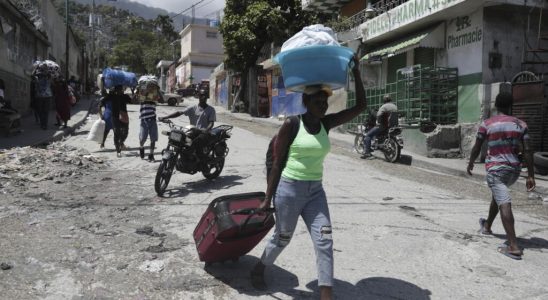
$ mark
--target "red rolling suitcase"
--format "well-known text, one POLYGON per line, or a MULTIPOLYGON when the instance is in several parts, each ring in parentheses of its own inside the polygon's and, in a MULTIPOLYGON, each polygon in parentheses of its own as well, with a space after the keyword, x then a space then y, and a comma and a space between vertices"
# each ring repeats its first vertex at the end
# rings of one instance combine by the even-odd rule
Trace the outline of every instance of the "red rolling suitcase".
POLYGON ((260 242, 273 226, 275 222, 272 214, 273 210, 258 213, 257 209, 265 197, 265 192, 255 192, 251 193, 237 194, 224 196, 214 199, 209 205, 195 229, 193 235, 200 260, 206 262, 206 264, 231 260, 236 261, 239 257, 244 255, 250 251, 260 242))

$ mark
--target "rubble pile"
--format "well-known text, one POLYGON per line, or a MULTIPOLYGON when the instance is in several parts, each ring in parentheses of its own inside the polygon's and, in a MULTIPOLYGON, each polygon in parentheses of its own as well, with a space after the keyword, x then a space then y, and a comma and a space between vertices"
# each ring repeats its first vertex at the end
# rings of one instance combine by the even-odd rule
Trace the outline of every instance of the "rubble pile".
POLYGON ((0 153, 0 190, 3 190, 9 186, 23 186, 28 182, 35 182, 78 176, 83 174, 87 171, 101 169, 103 166, 104 159, 90 154, 88 151, 57 143, 52 143, 46 148, 20 147, 8 149, 0 153))

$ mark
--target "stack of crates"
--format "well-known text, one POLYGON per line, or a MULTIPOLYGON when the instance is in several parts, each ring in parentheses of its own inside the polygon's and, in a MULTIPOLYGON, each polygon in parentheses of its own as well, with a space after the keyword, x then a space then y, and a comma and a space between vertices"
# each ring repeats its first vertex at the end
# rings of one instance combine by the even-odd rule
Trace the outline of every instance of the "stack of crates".
POLYGON ((458 72, 456 68, 448 68, 414 65, 416 66, 400 69, 398 71, 398 100, 402 105, 398 105, 399 110, 402 112, 405 122, 410 125, 416 125, 426 122, 433 122, 437 124, 453 124, 457 122, 458 112, 458 72))

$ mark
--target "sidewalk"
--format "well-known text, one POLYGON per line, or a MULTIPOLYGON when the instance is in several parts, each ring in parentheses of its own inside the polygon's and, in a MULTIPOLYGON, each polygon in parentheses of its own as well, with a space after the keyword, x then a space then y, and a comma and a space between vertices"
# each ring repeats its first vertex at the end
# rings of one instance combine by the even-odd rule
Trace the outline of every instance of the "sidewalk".
MULTIPOLYGON (((50 125, 47 130, 40 129, 39 125, 35 123, 34 116, 31 114, 22 118, 21 123, 22 133, 8 137, 0 137, 0 150, 13 147, 36 146, 59 140, 72 133, 79 127, 86 122, 91 106, 95 105, 94 96, 88 95, 82 98, 71 110, 72 116, 68 123, 68 128, 63 130, 54 126, 55 118, 55 111, 51 110, 49 119, 50 125)), ((400 163, 416 167, 451 175, 468 178, 472 178, 480 182, 484 182, 486 172, 483 164, 476 162, 472 177, 466 173, 467 160, 458 158, 451 159, 445 158, 430 158, 405 150, 405 144, 402 153, 402 158, 400 163)), ((265 118, 253 117, 248 114, 242 113, 231 113, 221 106, 214 106, 218 114, 230 114, 234 117, 251 122, 264 124, 268 123, 272 126, 281 126, 282 121, 277 118, 265 118)), ((535 178, 537 187, 532 197, 540 197, 548 200, 548 176, 541 176, 536 173, 535 178)), ((335 130, 330 132, 331 139, 352 149, 354 141, 354 135, 335 130)), ((526 191, 525 183, 526 169, 513 187, 511 188, 521 192, 526 191)), ((197 99, 190 97, 185 97, 184 106, 197 104, 197 99)), ((377 159, 384 159, 380 153, 376 153, 377 159)))
POLYGON ((6 137, 0 137, 0 150, 14 147, 37 146, 62 139, 64 137, 72 133, 85 122, 89 114, 90 106, 95 98, 95 95, 83 95, 76 105, 71 108, 71 118, 68 122, 68 127, 64 129, 57 126, 53 125, 56 121, 56 114, 54 109, 49 112, 48 126, 48 130, 42 130, 36 122, 32 113, 29 114, 22 117, 21 122, 21 130, 19 133, 6 137))

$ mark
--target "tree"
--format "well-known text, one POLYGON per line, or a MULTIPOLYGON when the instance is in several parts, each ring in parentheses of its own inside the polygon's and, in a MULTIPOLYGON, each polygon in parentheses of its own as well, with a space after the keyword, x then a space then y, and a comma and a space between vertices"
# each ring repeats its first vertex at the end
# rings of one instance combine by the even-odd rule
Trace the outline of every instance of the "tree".
POLYGON ((154 24, 159 28, 162 35, 165 38, 170 42, 176 40, 178 36, 179 35, 175 32, 173 24, 173 20, 167 15, 158 15, 156 19, 154 20, 154 24))
POLYGON ((262 48, 267 44, 273 42, 278 45, 307 25, 313 24, 317 19, 316 14, 303 11, 299 0, 227 0, 224 11, 225 15, 220 27, 223 38, 223 43, 226 55, 225 63, 226 67, 241 73, 241 83, 239 91, 236 93, 235 102, 241 101, 247 104, 247 99, 242 96, 247 86, 247 76, 251 68, 255 68, 262 48))
POLYGON ((143 53, 144 53, 142 44, 138 41, 134 40, 126 40, 124 41, 120 41, 113 49, 112 53, 108 59, 108 64, 111 66, 127 65, 128 69, 136 73, 142 74, 146 73, 146 69, 143 62, 143 53))

